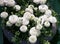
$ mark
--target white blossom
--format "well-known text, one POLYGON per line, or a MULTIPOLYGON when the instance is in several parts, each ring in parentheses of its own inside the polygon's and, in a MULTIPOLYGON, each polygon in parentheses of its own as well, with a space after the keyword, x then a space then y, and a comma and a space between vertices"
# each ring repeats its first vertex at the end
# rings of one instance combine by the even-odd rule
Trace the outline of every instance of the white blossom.
POLYGON ((29 32, 30 35, 35 35, 36 37, 38 33, 36 29, 34 28, 36 27, 32 27, 29 32))
POLYGON ((47 0, 40 0, 40 4, 45 4, 47 0))
POLYGON ((52 11, 50 10, 46 10, 45 15, 47 15, 49 18, 52 14, 52 11))
POLYGON ((56 17, 51 16, 50 18, 49 16, 49 21, 52 23, 56 23, 57 21, 56 17))
POLYGON ((31 12, 29 13, 33 14, 33 9, 31 8, 26 8, 25 11, 27 12, 31 12))
POLYGON ((9 22, 13 24, 17 22, 18 18, 18 16, 16 15, 13 15, 9 16, 9 22))
POLYGON ((20 27, 20 31, 22 32, 26 32, 27 30, 27 26, 23 25, 20 27))
POLYGON ((23 17, 18 17, 17 23, 21 23, 21 25, 23 21, 23 17))
POLYGON ((34 20, 36 23, 38 21, 38 17, 35 17, 34 20))
POLYGON ((30 5, 27 7, 33 9, 34 7, 34 5, 30 5))
POLYGON ((9 5, 7 3, 9 2, 6 0, 3 1, 5 6, 9 5))
POLYGON ((48 6, 46 5, 40 5, 39 8, 40 12, 46 12, 44 11, 48 10, 48 6))
POLYGON ((2 17, 0 18, 7 18, 8 17, 8 13, 6 12, 2 12, 0 16, 2 17))
POLYGON ((0 6, 4 6, 4 0, 0 0, 0 6))
POLYGON ((40 0, 33 0, 34 3, 39 4, 40 2, 40 0))
POLYGON ((46 20, 47 21, 48 19, 47 15, 43 15, 38 18, 42 21, 39 23, 43 24, 46 20))
POLYGON ((35 36, 30 36, 29 38, 29 42, 32 43, 36 43, 37 39, 37 37, 35 36))
POLYGON ((29 20, 28 20, 24 18, 22 22, 23 25, 28 25, 29 24, 29 20))
POLYGON ((34 15, 28 12, 25 12, 23 16, 25 18, 29 20, 30 20, 33 15, 34 17, 34 15))
POLYGON ((22 8, 20 7, 22 6, 16 5, 15 4, 14 9, 16 9, 16 11, 18 11, 22 8))
POLYGON ((6 23, 6 26, 12 26, 12 22, 11 24, 8 20, 6 23))
POLYGON ((7 6, 11 7, 9 6, 15 6, 16 3, 15 0, 7 0, 7 4, 6 2, 7 6))
POLYGON ((44 25, 45 27, 49 27, 50 26, 50 22, 49 21, 45 21, 44 25))
POLYGON ((37 30, 41 30, 43 26, 41 24, 37 24, 36 27, 37 30))

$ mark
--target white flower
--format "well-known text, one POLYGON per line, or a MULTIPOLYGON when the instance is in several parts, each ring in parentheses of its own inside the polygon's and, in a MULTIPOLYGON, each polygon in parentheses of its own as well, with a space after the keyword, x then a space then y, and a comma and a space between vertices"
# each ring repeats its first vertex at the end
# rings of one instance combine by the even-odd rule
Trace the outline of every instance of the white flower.
POLYGON ((41 30, 43 26, 41 24, 37 24, 36 28, 37 30, 41 30))
POLYGON ((38 17, 35 17, 34 20, 36 23, 38 21, 38 17))
POLYGON ((13 15, 9 16, 9 22, 13 24, 17 22, 18 18, 18 16, 16 15, 13 15))
POLYGON ((51 16, 50 18, 49 16, 49 21, 52 23, 56 23, 57 21, 56 17, 51 16))
POLYGON ((0 6, 4 6, 4 0, 0 0, 0 6))
POLYGON ((0 16, 3 18, 7 18, 8 17, 8 13, 6 12, 2 12, 0 16))
POLYGON ((48 6, 46 5, 40 5, 39 8, 40 12, 46 12, 44 11, 48 10, 48 6))
POLYGON ((49 27, 50 26, 50 22, 49 21, 45 21, 44 25, 45 27, 49 27))
POLYGON ((46 10, 45 15, 47 15, 49 18, 52 14, 52 11, 50 10, 46 10))
POLYGON ((6 26, 12 26, 12 25, 8 20, 6 23, 6 26))
POLYGON ((29 24, 29 20, 28 20, 24 18, 22 22, 23 25, 28 25, 29 24))
POLYGON ((30 36, 29 38, 29 42, 32 43, 36 43, 37 39, 37 37, 35 36, 30 36))
POLYGON ((19 26, 18 27, 22 25, 23 19, 23 17, 19 17, 16 23, 15 22, 15 26, 19 26))
POLYGON ((33 0, 34 3, 39 4, 40 2, 40 0, 33 0))
POLYGON ((34 28, 36 27, 32 27, 29 32, 30 35, 35 35, 36 37, 38 33, 36 29, 34 28))
POLYGON ((33 9, 34 7, 34 5, 30 5, 27 7, 33 9))
POLYGON ((20 7, 22 6, 16 5, 15 4, 14 9, 16 9, 16 11, 18 11, 22 8, 20 7))
POLYGON ((27 26, 23 25, 20 27, 20 31, 22 32, 26 32, 27 30, 27 26))
POLYGON ((5 6, 7 6, 7 2, 9 1, 5 0, 3 1, 5 6))
POLYGON ((25 12, 23 16, 25 18, 29 20, 32 18, 30 17, 34 15, 28 12, 25 12))
POLYGON ((38 18, 42 21, 40 23, 42 24, 46 21, 48 20, 47 15, 43 15, 38 18))
POLYGON ((35 18, 34 14, 31 14, 31 16, 30 20, 34 20, 35 18))
POLYGON ((8 7, 13 6, 16 4, 15 1, 16 0, 7 0, 7 6, 10 6, 8 7))
POLYGON ((29 12, 33 14, 33 9, 31 8, 26 8, 25 11, 28 12, 29 12))
POLYGON ((47 0, 40 0, 40 4, 45 4, 47 0))

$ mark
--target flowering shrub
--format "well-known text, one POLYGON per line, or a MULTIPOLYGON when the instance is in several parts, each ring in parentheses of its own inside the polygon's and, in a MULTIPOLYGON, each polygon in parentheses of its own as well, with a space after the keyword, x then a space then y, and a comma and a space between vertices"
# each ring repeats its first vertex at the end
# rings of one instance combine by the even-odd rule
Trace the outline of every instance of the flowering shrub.
POLYGON ((5 21, 3 23, 5 28, 15 35, 16 36, 12 37, 12 41, 17 43, 20 44, 18 43, 22 40, 26 40, 30 42, 31 43, 36 43, 38 39, 43 43, 41 44, 50 44, 47 39, 46 41, 44 38, 46 36, 53 36, 52 28, 52 24, 55 24, 57 21, 56 17, 54 17, 53 13, 54 15, 52 8, 51 10, 47 4, 46 5, 47 0, 15 0, 17 1, 13 0, 0 0, 0 6, 1 6, 5 7, 4 11, 1 12, 0 16, 3 20, 1 21, 5 21))

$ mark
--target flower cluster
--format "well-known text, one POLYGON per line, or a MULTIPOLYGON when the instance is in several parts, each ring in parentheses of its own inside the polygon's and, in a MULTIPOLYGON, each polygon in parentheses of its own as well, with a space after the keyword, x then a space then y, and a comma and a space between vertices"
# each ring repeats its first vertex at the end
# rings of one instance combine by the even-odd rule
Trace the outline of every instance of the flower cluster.
MULTIPOLYGON (((17 15, 17 14, 13 14, 9 16, 9 14, 7 12, 3 12, 0 15, 1 18, 6 19, 8 17, 8 21, 6 22, 6 26, 8 26, 10 27, 14 25, 20 28, 19 29, 22 33, 25 33, 25 32, 29 31, 29 35, 31 36, 28 39, 30 43, 36 43, 37 40, 37 37, 41 35, 41 31, 40 30, 42 30, 43 27, 45 26, 45 27, 50 27, 51 26, 51 23, 56 23, 57 21, 56 17, 52 16, 52 11, 49 9, 49 7, 45 4, 47 0, 33 0, 33 3, 40 4, 38 7, 34 7, 34 5, 28 5, 28 7, 27 8, 26 7, 24 11, 23 17, 17 15), (39 15, 39 17, 35 16, 35 14, 34 14, 34 9, 35 11, 39 10, 39 12, 44 13, 43 15, 39 15), (28 25, 32 26, 30 24, 30 21, 33 21, 36 22, 36 25, 33 26, 34 26, 29 28, 29 30, 28 30, 28 25), (9 16, 9 17, 8 16, 9 16)), ((14 0, 0 0, 0 5, 4 6, 3 5, 6 5, 6 6, 13 6, 14 9, 17 11, 21 10, 21 6, 20 5, 16 5, 16 4, 14 0)))

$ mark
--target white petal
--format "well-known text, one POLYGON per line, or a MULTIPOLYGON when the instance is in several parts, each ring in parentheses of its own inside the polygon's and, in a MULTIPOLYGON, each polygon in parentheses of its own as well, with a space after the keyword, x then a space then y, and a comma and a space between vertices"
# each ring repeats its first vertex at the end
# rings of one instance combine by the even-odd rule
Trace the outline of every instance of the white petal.
POLYGON ((35 36, 30 36, 29 38, 29 42, 32 43, 36 43, 37 39, 37 37, 35 36))
POLYGON ((22 32, 26 32, 27 30, 27 26, 23 25, 20 27, 20 31, 22 32))
POLYGON ((39 8, 40 12, 46 12, 44 11, 48 10, 48 6, 46 5, 40 5, 39 8))
POLYGON ((0 16, 3 18, 7 18, 8 17, 8 13, 6 12, 2 12, 0 16))
POLYGON ((18 16, 16 15, 13 15, 9 16, 9 22, 13 24, 17 22, 18 18, 18 16))

